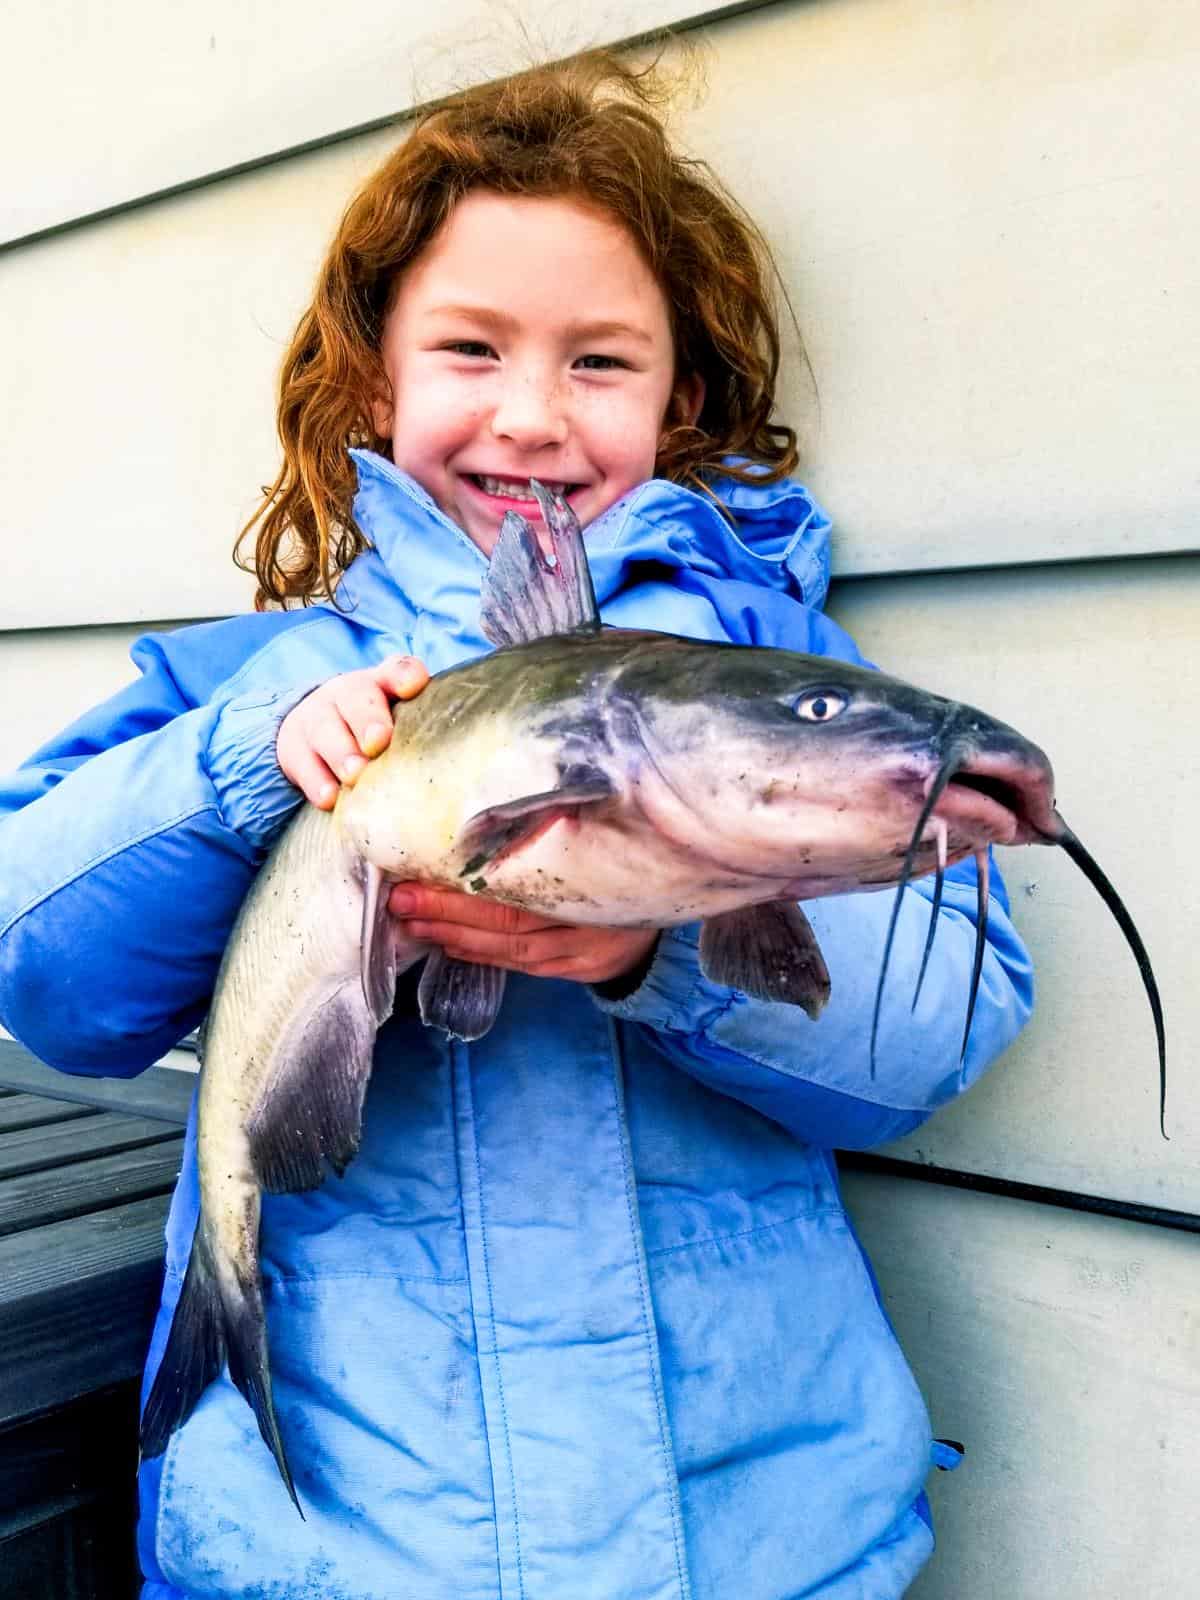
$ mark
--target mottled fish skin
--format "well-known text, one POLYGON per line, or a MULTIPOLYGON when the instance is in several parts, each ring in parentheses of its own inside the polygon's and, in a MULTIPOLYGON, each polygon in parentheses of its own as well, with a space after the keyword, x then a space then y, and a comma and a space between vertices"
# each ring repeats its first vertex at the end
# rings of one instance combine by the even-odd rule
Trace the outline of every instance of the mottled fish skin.
MULTIPOLYGON (((591 637, 557 637, 507 649, 436 678, 417 700, 397 706, 394 744, 339 801, 338 817, 348 840, 389 874, 480 892, 562 920, 603 925, 670 926, 788 894, 801 898, 887 887, 896 881, 925 787, 938 765, 936 734, 959 706, 876 673, 817 657, 615 630, 591 637), (470 817, 517 794, 549 790, 579 769, 605 774, 612 798, 587 808, 565 807, 561 822, 494 863, 465 873, 473 853, 462 832, 470 817), (840 724, 802 724, 792 708, 815 685, 855 697, 840 724)), ((1051 818, 1052 774, 1043 754, 1013 731, 978 712, 975 737, 1009 768, 1005 781, 1022 788, 1022 815, 959 790, 947 800, 950 863, 992 842, 1026 842, 1051 818)), ((916 870, 933 870, 936 849, 931 839, 916 870)))
POLYGON ((240 911, 218 979, 205 1036, 198 1114, 203 1136, 197 1145, 202 1223, 217 1262, 256 1263, 259 1180, 251 1163, 248 1124, 269 1093, 297 1017, 310 1009, 303 997, 358 975, 361 928, 361 873, 328 814, 306 806, 263 867, 240 911))

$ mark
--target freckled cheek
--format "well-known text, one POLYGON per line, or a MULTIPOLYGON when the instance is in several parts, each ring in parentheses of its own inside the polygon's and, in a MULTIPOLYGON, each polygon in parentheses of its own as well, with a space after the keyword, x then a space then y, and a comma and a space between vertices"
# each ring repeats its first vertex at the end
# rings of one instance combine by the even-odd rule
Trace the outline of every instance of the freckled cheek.
POLYGON ((636 483, 652 475, 659 435, 656 418, 648 411, 629 412, 622 409, 605 415, 597 412, 587 419, 586 434, 588 452, 597 464, 603 464, 611 475, 636 483))

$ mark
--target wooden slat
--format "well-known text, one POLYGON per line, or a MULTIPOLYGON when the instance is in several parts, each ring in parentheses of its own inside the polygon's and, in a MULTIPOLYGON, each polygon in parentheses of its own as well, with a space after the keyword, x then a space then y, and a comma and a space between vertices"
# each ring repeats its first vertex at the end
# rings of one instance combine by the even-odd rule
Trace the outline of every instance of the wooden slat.
POLYGON ((966 1457, 958 1471, 929 1476, 939 1546, 908 1600, 1038 1600, 1051 1596, 1171 1600, 1192 1593, 1200 1555, 1200 1525, 1194 1510, 1196 1439, 1200 1431, 1200 1302, 1196 1290, 1197 1243, 1192 1235, 905 1181, 854 1175, 844 1182, 848 1204, 880 1277, 887 1307, 929 1405, 934 1434, 965 1442, 966 1457))
POLYGON ((1200 1071, 1200 1005, 1192 909, 1200 904, 1200 858, 1193 841, 1200 808, 1200 748, 1193 734, 1200 697, 1200 559, 1179 558, 966 577, 949 575, 838 585, 832 607, 868 656, 898 675, 977 705, 1015 725, 1044 748, 1054 764, 1061 811, 1117 885, 1147 944, 1162 993, 1168 1031, 1168 1144, 1158 1133, 1158 1080, 1153 1023, 1133 957, 1095 892, 1061 851, 1037 848, 998 852, 1018 928, 1032 949, 1037 1004, 1028 1030, 973 1090, 894 1148, 906 1159, 1200 1215, 1200 1071))
POLYGON ((42 1096, 27 1094, 8 1094, 0 1103, 0 1135, 10 1132, 53 1123, 62 1123, 97 1114, 94 1108, 76 1105, 42 1096))
POLYGON ((0 1180, 0 1236, 152 1196, 171 1192, 182 1162, 183 1139, 177 1136, 164 1142, 10 1177, 0 1180))
POLYGON ((11 1519, 12 1533, 7 1533, 8 1523, 0 1524, 0 1597, 4 1600, 50 1600, 133 1600, 140 1587, 135 1556, 136 1480, 126 1437, 114 1455, 108 1477, 99 1489, 85 1493, 70 1492, 11 1519))
POLYGON ((161 1282, 162 1234, 168 1203, 165 1195, 0 1238, 0 1427, 133 1377, 141 1370, 161 1282))
POLYGON ((244 6, 237 0, 209 0, 201 7, 164 7, 151 0, 127 0, 95 28, 70 0, 49 0, 33 14, 6 7, 3 40, 5 58, 22 63, 3 105, 0 146, 10 157, 0 187, 4 200, 0 238, 16 238, 94 213, 398 115, 451 90, 528 63, 530 46, 552 59, 591 43, 608 43, 724 9, 676 0, 600 0, 586 8, 564 7, 551 0, 523 0, 516 26, 480 0, 442 0, 434 12, 385 0, 362 0, 349 30, 341 13, 315 0, 289 0, 288 6, 244 6), (247 63, 268 61, 270 72, 248 74, 247 63))
POLYGON ((44 1065, 18 1044, 9 1040, 0 1040, 0 1084, 8 1089, 35 1093, 46 1097, 94 1107, 109 1108, 179 1126, 185 1125, 196 1082, 195 1074, 167 1068, 151 1068, 132 1078, 93 1078, 59 1072, 44 1065))
POLYGON ((162 1121, 105 1112, 82 1121, 13 1133, 0 1140, 0 1180, 11 1176, 55 1168, 61 1164, 86 1160, 95 1155, 113 1153, 161 1143, 176 1138, 174 1130, 162 1121))

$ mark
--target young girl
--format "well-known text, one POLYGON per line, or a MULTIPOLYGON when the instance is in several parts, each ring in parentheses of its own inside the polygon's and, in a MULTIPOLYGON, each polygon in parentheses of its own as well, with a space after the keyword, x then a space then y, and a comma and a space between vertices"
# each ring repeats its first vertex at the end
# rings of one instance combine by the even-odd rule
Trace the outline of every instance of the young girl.
MULTIPOLYGON (((1013 1037, 1030 1008, 1030 970, 1001 896, 993 895, 983 982, 965 1065, 958 1054, 975 930, 971 869, 950 873, 930 968, 915 1015, 908 1012, 929 909, 925 885, 906 890, 872 1077, 871 1011, 890 894, 819 900, 808 911, 832 974, 833 996, 820 1021, 709 982, 698 969, 696 928, 650 932, 560 926, 473 896, 398 884, 389 907, 417 936, 513 973, 496 1028, 471 1047, 424 1028, 403 995, 378 1040, 360 1156, 315 1192, 264 1198, 262 1237, 275 1398, 305 1520, 297 1518, 247 1404, 223 1376, 160 1457, 142 1463, 140 1544, 146 1600, 286 1596, 291 1600, 786 1600, 880 1600, 903 1593, 933 1545, 922 1487, 931 1459, 929 1423, 841 1204, 832 1147, 863 1147, 907 1132, 976 1077, 1013 1037)), ((466 93, 423 119, 347 210, 284 365, 279 412, 285 463, 257 521, 258 603, 305 602, 139 641, 140 680, 79 721, 7 781, 0 824, 0 1018, 32 1050, 66 1072, 131 1073, 152 1062, 203 1017, 234 916, 257 866, 302 797, 325 807, 389 738, 391 701, 486 647, 477 618, 480 580, 506 510, 537 518, 529 477, 560 486, 584 525, 598 598, 607 623, 861 659, 824 616, 829 521, 795 480, 795 435, 770 421, 779 345, 759 237, 701 167, 672 153, 640 79, 605 56, 466 93)), ((167 1236, 167 1276, 148 1369, 159 1361, 197 1213, 193 1128, 167 1236)))

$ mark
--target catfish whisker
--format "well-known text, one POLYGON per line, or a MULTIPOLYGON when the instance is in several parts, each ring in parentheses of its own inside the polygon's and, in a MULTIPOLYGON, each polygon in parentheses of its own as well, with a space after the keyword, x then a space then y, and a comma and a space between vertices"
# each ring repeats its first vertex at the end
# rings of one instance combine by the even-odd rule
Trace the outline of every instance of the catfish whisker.
POLYGON ((985 946, 990 887, 990 862, 988 852, 986 848, 975 852, 977 871, 977 915, 975 948, 970 992, 960 1055, 960 1065, 965 1058, 968 1040, 980 983, 985 946))
POLYGON ((917 852, 922 842, 925 828, 935 805, 956 771, 963 751, 961 745, 954 745, 946 753, 933 781, 917 821, 905 856, 888 927, 874 1003, 869 1056, 869 1075, 873 1081, 876 1074, 876 1044, 885 982, 904 889, 910 879, 917 852))
POLYGON ((1059 844, 1077 865, 1096 889, 1115 918, 1136 960, 1153 1014, 1157 1040, 1160 1084, 1160 1131, 1164 1140, 1168 1139, 1165 1128, 1166 1078, 1165 1029, 1162 1004, 1148 954, 1136 927, 1119 894, 1107 876, 1056 810, 1054 815, 1059 831, 1055 834, 1044 834, 1046 841, 1059 844))
POLYGON ((932 818, 930 825, 934 833, 938 854, 935 886, 928 930, 917 982, 910 1011, 915 1011, 920 996, 929 958, 935 939, 942 896, 947 856, 947 826, 942 818, 932 818))

